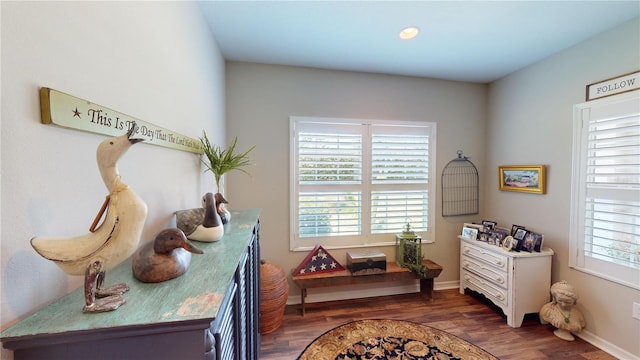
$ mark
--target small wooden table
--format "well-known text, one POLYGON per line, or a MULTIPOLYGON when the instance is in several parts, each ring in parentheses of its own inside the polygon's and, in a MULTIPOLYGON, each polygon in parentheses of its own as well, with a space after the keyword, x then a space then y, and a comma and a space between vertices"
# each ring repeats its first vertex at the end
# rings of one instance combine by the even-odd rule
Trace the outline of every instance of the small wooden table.
POLYGON ((292 280, 301 290, 302 317, 305 315, 306 307, 305 299, 307 295, 307 289, 312 288, 329 287, 333 286, 361 284, 384 282, 390 282, 420 279, 420 292, 422 296, 431 301, 433 301, 434 278, 438 277, 442 270, 441 266, 432 261, 424 258, 421 263, 427 267, 426 275, 422 276, 406 268, 400 267, 394 262, 387 262, 385 273, 355 276, 348 270, 339 271, 300 276, 292 274, 292 280))

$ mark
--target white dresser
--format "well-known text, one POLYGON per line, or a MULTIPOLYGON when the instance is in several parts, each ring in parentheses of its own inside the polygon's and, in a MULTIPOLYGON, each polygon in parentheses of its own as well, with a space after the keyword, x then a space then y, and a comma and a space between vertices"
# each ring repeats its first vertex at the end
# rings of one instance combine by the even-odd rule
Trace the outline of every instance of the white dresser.
POLYGON ((465 288, 475 291, 484 295, 496 305, 502 309, 507 318, 507 324, 512 327, 521 327, 524 315, 530 313, 537 313, 544 304, 550 301, 551 265, 553 250, 545 248, 538 252, 508 252, 497 246, 480 241, 472 240, 459 236, 461 243, 460 272, 460 293, 464 293, 465 288))

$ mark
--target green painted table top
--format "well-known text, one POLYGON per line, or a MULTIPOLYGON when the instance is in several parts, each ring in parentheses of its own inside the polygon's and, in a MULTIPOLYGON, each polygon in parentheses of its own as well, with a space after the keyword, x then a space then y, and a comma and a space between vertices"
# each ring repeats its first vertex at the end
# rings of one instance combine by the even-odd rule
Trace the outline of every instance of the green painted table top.
POLYGON ((82 287, 38 311, 2 332, 2 340, 31 336, 58 334, 79 331, 92 331, 126 327, 147 326, 171 326, 177 323, 201 322, 210 322, 215 318, 234 275, 238 264, 252 237, 252 233, 260 214, 259 208, 248 210, 231 210, 231 221, 225 225, 225 235, 219 241, 211 243, 192 242, 205 253, 192 256, 190 267, 185 274, 175 279, 159 283, 142 283, 133 276, 130 258, 106 274, 105 286, 123 282, 129 284, 130 290, 122 295, 127 302, 115 311, 101 313, 83 313, 84 296, 82 287))

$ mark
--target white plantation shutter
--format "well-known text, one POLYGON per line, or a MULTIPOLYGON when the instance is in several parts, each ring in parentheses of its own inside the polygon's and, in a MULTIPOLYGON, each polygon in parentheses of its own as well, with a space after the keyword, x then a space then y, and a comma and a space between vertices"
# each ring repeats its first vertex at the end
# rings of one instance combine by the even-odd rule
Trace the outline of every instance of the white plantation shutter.
POLYGON ((640 98, 637 91, 635 93, 622 95, 576 106, 574 148, 574 180, 571 245, 574 250, 570 263, 577 268, 640 289, 640 98))
POLYGON ((410 221, 413 231, 426 231, 428 227, 428 203, 429 161, 429 128, 416 129, 409 127, 401 127, 392 129, 387 126, 372 126, 372 142, 371 181, 373 190, 371 194, 371 233, 376 234, 394 232, 400 232, 406 223, 410 221))
POLYGON ((323 184, 360 184, 362 177, 362 136, 358 134, 333 134, 313 132, 300 132, 299 137, 299 156, 298 163, 300 184, 306 185, 323 184))
POLYGON ((373 191, 371 213, 372 220, 371 227, 371 233, 375 234, 390 233, 399 233, 404 226, 410 221, 412 231, 426 231, 428 228, 428 202, 427 190, 419 190, 414 191, 409 190, 405 191, 373 191))
POLYGON ((430 182, 430 168, 434 163, 435 124, 428 123, 382 122, 363 120, 291 117, 292 136, 291 155, 292 192, 291 197, 292 249, 307 249, 318 244, 330 247, 350 247, 395 242, 394 234, 401 232, 409 220, 413 230, 427 234, 433 233, 429 198, 430 182))
MULTIPOLYGON (((414 135, 410 134, 396 135, 372 134, 372 182, 375 184, 391 184, 395 183, 400 184, 423 184, 428 181, 429 173, 428 169, 429 161, 429 135, 414 135)), ((379 131, 386 130, 383 126, 379 131)))

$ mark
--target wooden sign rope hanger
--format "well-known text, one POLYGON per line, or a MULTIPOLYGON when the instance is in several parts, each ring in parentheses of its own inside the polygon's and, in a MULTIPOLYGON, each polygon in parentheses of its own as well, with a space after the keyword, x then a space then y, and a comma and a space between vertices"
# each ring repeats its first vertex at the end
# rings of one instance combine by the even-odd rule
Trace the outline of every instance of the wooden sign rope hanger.
POLYGON ((118 112, 102 106, 43 86, 40 90, 41 120, 43 124, 52 125, 88 132, 111 136, 118 136, 132 128, 134 122, 139 125, 135 135, 144 139, 144 143, 200 154, 203 152, 200 140, 192 138, 118 112))

